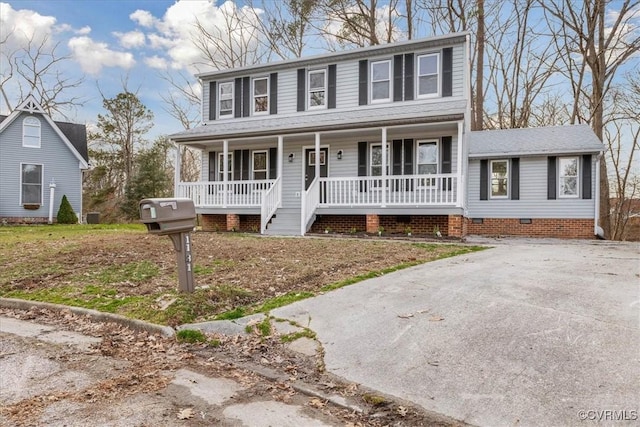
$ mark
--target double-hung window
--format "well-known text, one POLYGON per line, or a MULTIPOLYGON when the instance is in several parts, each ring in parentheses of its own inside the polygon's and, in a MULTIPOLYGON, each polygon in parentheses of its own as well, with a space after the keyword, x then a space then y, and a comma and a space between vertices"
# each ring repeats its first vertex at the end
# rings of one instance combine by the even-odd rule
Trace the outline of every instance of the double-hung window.
MULTIPOLYGON (((432 174, 438 174, 438 142, 434 140, 429 141, 417 141, 417 172, 419 175, 432 174)), ((421 179, 419 186, 434 186, 436 183, 436 179, 421 179)))
POLYGON ((263 114, 268 113, 269 109, 269 81, 268 77, 262 77, 253 79, 253 114, 263 114))
POLYGON ((326 70, 313 70, 309 72, 309 84, 308 93, 309 109, 324 107, 326 106, 326 70))
POLYGON ((41 144, 41 125, 40 120, 34 117, 26 117, 23 121, 23 146, 33 148, 40 148, 41 144))
MULTIPOLYGON (((227 159, 228 159, 227 166, 227 180, 232 182, 233 178, 233 153, 229 151, 227 159)), ((224 153, 218 153, 218 180, 223 182, 224 178, 224 168, 223 157, 224 153)))
POLYGON ((578 157, 569 157, 567 158, 559 158, 559 197, 578 197, 578 157))
POLYGON ((418 56, 417 61, 417 77, 418 97, 424 97, 437 96, 439 93, 439 54, 426 54, 418 56))
POLYGON ((38 164, 21 164, 21 204, 33 204, 42 205, 42 187, 43 174, 42 172, 43 166, 38 164))
POLYGON ((262 180, 267 179, 268 165, 268 154, 266 150, 260 150, 258 151, 253 151, 252 161, 253 163, 252 167, 254 180, 262 180))
POLYGON ((234 99, 234 82, 221 82, 218 87, 219 111, 219 118, 224 118, 233 117, 234 99))
POLYGON ((391 60, 384 60, 382 61, 376 61, 371 63, 371 103, 389 101, 391 100, 391 86, 390 82, 391 74, 391 60))
MULTIPOLYGON (((382 176, 382 158, 383 152, 381 143, 371 144, 370 155, 370 176, 382 176)), ((386 175, 389 175, 389 158, 390 147, 387 143, 387 162, 386 175)))
POLYGON ((490 190, 491 198, 508 198, 509 163, 509 160, 492 160, 490 164, 490 190))

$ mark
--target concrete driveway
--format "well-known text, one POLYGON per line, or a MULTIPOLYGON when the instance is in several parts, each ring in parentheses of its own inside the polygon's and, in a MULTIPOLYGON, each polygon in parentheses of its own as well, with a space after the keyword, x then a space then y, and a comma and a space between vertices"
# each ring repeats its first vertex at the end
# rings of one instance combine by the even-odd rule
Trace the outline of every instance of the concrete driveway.
POLYGON ((476 425, 489 426, 592 425, 598 423, 636 426, 640 416, 640 272, 638 245, 604 242, 530 241, 514 240, 500 243, 485 251, 430 263, 357 284, 276 310, 271 315, 296 321, 315 331, 324 348, 327 370, 346 379, 414 403, 426 409, 476 425))

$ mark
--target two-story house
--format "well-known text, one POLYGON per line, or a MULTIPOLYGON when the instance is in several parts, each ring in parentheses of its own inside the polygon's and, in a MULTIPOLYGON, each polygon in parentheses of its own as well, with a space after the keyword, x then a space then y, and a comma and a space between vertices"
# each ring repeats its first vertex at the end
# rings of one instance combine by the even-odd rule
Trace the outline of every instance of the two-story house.
MULTIPOLYGON (((171 136, 174 142, 203 150, 202 176, 199 182, 180 182, 179 158, 176 163, 176 196, 193 198, 204 230, 259 230, 262 234, 295 235, 328 230, 347 233, 352 231, 434 233, 461 238, 474 217, 475 233, 482 233, 482 225, 468 207, 470 139, 470 81, 469 36, 466 32, 447 35, 202 74, 198 75, 203 87, 203 125, 171 136)), ((479 157, 477 162, 488 177, 486 162, 491 158, 491 172, 498 177, 481 181, 488 188, 497 182, 501 173, 515 173, 514 160, 504 172, 496 160, 518 158, 512 152, 494 153, 488 157, 479 157)), ((512 188, 512 179, 500 181, 512 188)), ((490 192, 497 201, 498 193, 490 192)))
POLYGON ((54 222, 64 194, 80 219, 82 206, 82 172, 88 168, 87 138, 85 125, 54 121, 43 109, 31 94, 9 116, 0 116, 0 221, 12 223, 39 223, 54 222))

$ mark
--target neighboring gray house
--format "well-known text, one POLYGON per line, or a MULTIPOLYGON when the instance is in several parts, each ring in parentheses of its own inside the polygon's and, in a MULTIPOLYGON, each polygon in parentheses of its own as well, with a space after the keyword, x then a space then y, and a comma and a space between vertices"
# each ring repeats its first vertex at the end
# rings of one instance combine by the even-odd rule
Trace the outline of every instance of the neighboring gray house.
POLYGON ((55 220, 63 195, 66 196, 77 215, 81 219, 82 205, 82 171, 88 168, 88 161, 86 127, 82 125, 62 122, 54 122, 43 110, 32 95, 30 96, 8 116, 0 116, 0 221, 14 223, 37 223, 48 222, 51 217, 55 220), (53 203, 50 203, 51 188, 55 183, 53 203))
MULTIPOLYGON (((480 217, 490 219, 491 209, 473 211, 469 185, 480 173, 473 161, 469 164, 470 116, 470 80, 469 37, 466 32, 447 35, 202 74, 198 75, 203 87, 203 125, 171 136, 173 142, 203 151, 202 176, 199 182, 180 182, 179 157, 176 163, 176 196, 193 199, 204 230, 244 230, 279 235, 303 235, 308 232, 337 231, 440 233, 446 236, 463 237, 473 217, 476 232, 484 233, 477 223, 480 217)), ((567 215, 566 206, 558 202, 557 216, 567 215)), ((496 155, 508 158, 520 158, 508 150, 496 155)), ((533 212, 513 218, 539 218, 533 212)), ((530 197, 521 179, 523 199, 530 197)), ((541 140, 532 134, 529 146, 541 140)), ((593 210, 589 230, 593 236, 593 210)), ((557 158, 566 153, 560 145, 557 158)), ((493 162, 494 172, 498 173, 498 163, 493 162)), ((554 217, 556 213, 548 212, 546 217, 554 217)))

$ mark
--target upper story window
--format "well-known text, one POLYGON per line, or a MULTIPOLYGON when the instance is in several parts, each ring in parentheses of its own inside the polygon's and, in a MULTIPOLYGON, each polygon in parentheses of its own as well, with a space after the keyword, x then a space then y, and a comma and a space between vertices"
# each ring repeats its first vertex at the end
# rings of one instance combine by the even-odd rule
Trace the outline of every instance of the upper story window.
POLYGON ((234 82, 223 82, 218 85, 219 112, 219 117, 222 118, 233 117, 234 99, 234 82))
POLYGON ((309 109, 321 107, 326 107, 326 70, 313 70, 309 72, 309 86, 308 91, 309 109))
POLYGON ((42 205, 42 181, 43 177, 42 170, 43 166, 38 164, 21 164, 21 204, 35 204, 42 205))
POLYGON ((41 125, 40 120, 34 117, 26 117, 23 121, 23 146, 26 147, 36 148, 40 148, 41 144, 41 125))
POLYGON ((269 109, 269 77, 262 77, 253 79, 253 113, 258 114, 268 113, 269 109))
POLYGON ((509 160, 492 160, 491 165, 490 178, 491 198, 507 198, 508 194, 509 160))
POLYGON ((559 197, 578 197, 578 157, 559 158, 559 197))
POLYGON ((375 61, 371 63, 371 102, 382 102, 391 100, 391 86, 390 82, 391 74, 391 60, 375 61))
MULTIPOLYGON (((233 152, 229 152, 227 159, 228 159, 227 166, 227 181, 233 181, 233 152)), ((223 158, 224 154, 222 152, 218 154, 218 181, 224 181, 224 167, 223 158)))
POLYGON ((439 93, 439 54, 427 54, 418 56, 417 65, 417 79, 418 97, 424 97, 437 96, 439 93))

